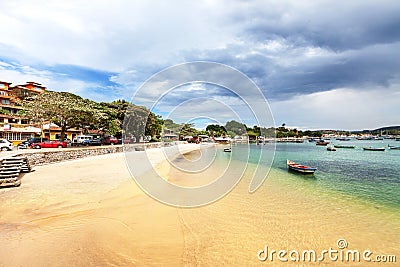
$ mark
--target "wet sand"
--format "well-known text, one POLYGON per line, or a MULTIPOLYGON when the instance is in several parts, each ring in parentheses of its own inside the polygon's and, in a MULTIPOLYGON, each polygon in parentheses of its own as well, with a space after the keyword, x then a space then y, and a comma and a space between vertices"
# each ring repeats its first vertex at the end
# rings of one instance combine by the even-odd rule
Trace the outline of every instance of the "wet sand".
MULTIPOLYGON (((331 195, 321 197, 319 194, 302 190, 288 190, 282 173, 273 170, 262 187, 252 195, 247 192, 250 179, 248 173, 230 194, 211 205, 193 209, 175 208, 159 203, 142 192, 133 181, 127 168, 123 154, 112 154, 38 167, 35 172, 25 175, 21 188, 9 188, 0 190, 0 266, 77 266, 132 265, 175 266, 192 265, 213 266, 217 265, 242 266, 268 264, 285 266, 292 263, 269 262, 259 262, 256 253, 267 245, 271 249, 323 250, 331 247, 337 249, 336 242, 339 238, 345 238, 349 244, 349 249, 370 250, 379 254, 394 254, 400 256, 398 241, 400 237, 400 216, 389 211, 368 207, 331 195)), ((178 184, 186 178, 175 169, 168 167, 165 162, 157 167, 170 181, 178 184)), ((313 263, 314 266, 331 265, 343 266, 343 262, 326 262, 313 263)), ((163 158, 153 149, 154 162, 162 163, 163 158)), ((360 263, 351 263, 347 266, 360 266, 360 263)), ((297 265, 308 266, 312 263, 306 262, 297 265)), ((138 162, 144 153, 137 153, 138 162)), ((198 157, 194 151, 192 158, 198 157)), ((146 169, 142 175, 147 175, 146 169)), ((362 266, 369 265, 363 262, 362 266)))

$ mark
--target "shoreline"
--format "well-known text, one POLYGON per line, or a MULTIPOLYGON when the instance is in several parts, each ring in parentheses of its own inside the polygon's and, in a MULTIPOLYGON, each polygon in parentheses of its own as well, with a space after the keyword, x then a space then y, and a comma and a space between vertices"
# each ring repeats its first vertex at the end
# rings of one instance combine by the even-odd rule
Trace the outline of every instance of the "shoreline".
MULTIPOLYGON (((91 157, 35 167, 36 171, 26 175, 20 188, 10 188, 0 190, 0 237, 2 248, 0 252, 0 265, 13 266, 38 265, 72 265, 76 266, 99 265, 213 265, 217 263, 233 265, 254 265, 259 263, 256 253, 266 245, 273 249, 326 249, 333 247, 339 238, 345 238, 349 243, 349 249, 369 249, 377 253, 400 254, 396 241, 400 238, 400 220, 391 221, 384 211, 360 206, 347 199, 337 199, 338 195, 320 195, 316 192, 309 194, 309 190, 287 186, 289 182, 284 172, 272 170, 262 186, 253 194, 248 194, 249 171, 229 194, 213 204, 193 209, 175 208, 159 203, 141 191, 131 177, 122 153, 91 157)), ((134 152, 137 161, 150 157, 167 179, 180 180, 174 168, 165 168, 164 156, 160 149, 134 152)), ((198 146, 186 146, 182 154, 194 152, 198 146)), ((341 266, 342 262, 326 263, 341 266)), ((141 175, 147 175, 145 170, 141 175)))

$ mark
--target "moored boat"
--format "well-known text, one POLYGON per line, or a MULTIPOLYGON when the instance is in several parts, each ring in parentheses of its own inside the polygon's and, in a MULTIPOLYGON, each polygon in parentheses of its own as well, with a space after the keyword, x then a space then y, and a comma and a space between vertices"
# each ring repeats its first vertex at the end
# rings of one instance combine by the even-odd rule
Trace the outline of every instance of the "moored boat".
POLYGON ((371 140, 374 138, 372 137, 364 136, 362 137, 358 137, 355 139, 360 140, 371 140))
POLYGON ((379 148, 371 147, 363 147, 363 150, 368 151, 384 151, 387 149, 384 147, 379 148))
POLYGON ((394 146, 388 145, 389 149, 400 150, 400 146, 394 146))
POLYGON ((329 144, 330 142, 322 140, 321 140, 317 142, 316 141, 316 145, 323 146, 325 146, 329 144))
POLYGON ((304 165, 298 164, 290 160, 287 160, 287 163, 288 169, 294 171, 305 174, 312 174, 318 169, 316 168, 304 165))
POLYGON ((344 148, 353 149, 357 146, 351 145, 347 145, 335 144, 334 147, 337 148, 344 148))
POLYGON ((336 148, 332 146, 328 146, 327 149, 329 151, 336 151, 336 148))
POLYGON ((232 152, 231 147, 226 147, 228 148, 224 148, 224 152, 232 152))
POLYGON ((352 139, 345 137, 337 137, 336 140, 341 141, 349 141, 352 139))

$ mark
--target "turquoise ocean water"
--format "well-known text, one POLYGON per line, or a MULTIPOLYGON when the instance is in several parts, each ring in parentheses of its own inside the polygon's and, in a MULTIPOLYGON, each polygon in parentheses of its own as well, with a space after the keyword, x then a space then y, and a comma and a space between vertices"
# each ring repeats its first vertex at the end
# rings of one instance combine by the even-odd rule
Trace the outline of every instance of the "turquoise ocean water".
MULTIPOLYGON (((313 142, 297 143, 277 143, 276 148, 275 155, 270 174, 277 174, 288 186, 295 187, 301 187, 318 192, 324 193, 328 192, 355 198, 368 205, 374 205, 378 207, 386 207, 400 211, 400 150, 391 150, 387 148, 388 144, 398 146, 400 146, 400 142, 392 140, 363 141, 355 140, 342 142, 332 139, 330 143, 335 144, 355 145, 356 149, 351 149, 337 148, 337 151, 327 151, 326 146, 316 146, 313 142), (318 168, 317 172, 313 175, 305 175, 288 172, 286 164, 286 159, 290 159, 296 162, 318 168), (386 151, 382 152, 378 151, 365 151, 361 148, 369 146, 378 147, 387 147, 386 151)), ((256 164, 261 151, 270 151, 274 149, 274 144, 258 145, 250 145, 250 153, 249 164, 256 164)), ((234 145, 232 154, 247 150, 247 145, 234 145)), ((228 157, 222 153, 219 153, 221 157, 228 157)))

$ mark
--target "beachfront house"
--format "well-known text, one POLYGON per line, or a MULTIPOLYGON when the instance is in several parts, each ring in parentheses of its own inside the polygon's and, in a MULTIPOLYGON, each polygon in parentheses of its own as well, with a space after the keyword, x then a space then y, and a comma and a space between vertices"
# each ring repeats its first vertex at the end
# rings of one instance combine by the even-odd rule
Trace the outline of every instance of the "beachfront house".
POLYGON ((46 88, 39 83, 33 82, 28 82, 26 83, 21 85, 17 85, 13 87, 10 88, 12 93, 15 97, 20 100, 24 100, 27 97, 36 95, 44 92, 46 88))
POLYGON ((163 140, 168 141, 177 141, 179 137, 175 132, 175 131, 165 128, 164 127, 162 136, 163 140))
POLYGON ((29 120, 19 115, 23 109, 20 104, 25 97, 30 96, 44 92, 46 88, 40 84, 35 82, 28 82, 21 85, 11 86, 12 83, 8 82, 0 81, 0 138, 5 138, 13 142, 15 145, 27 139, 36 135, 40 135, 41 129, 30 124, 29 120))
POLYGON ((200 142, 208 142, 209 140, 209 136, 208 135, 204 135, 200 134, 198 136, 200 142))
MULTIPOLYGON (((43 133, 44 137, 49 139, 52 140, 57 140, 61 139, 61 127, 54 123, 48 123, 43 125, 43 133)), ((83 130, 82 129, 70 128, 65 131, 65 135, 64 138, 69 138, 67 139, 73 140, 75 136, 78 136, 83 134, 83 130)))

